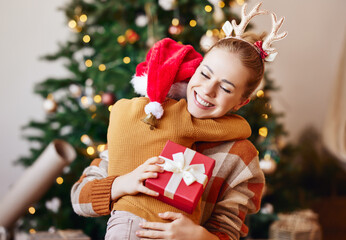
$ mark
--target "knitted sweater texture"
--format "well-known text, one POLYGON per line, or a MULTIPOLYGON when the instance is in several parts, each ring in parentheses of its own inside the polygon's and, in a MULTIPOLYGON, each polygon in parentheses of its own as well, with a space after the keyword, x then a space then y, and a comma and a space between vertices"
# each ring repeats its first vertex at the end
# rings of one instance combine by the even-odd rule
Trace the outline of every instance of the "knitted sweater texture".
MULTIPOLYGON (((198 143, 196 150, 214 159, 216 163, 212 176, 203 194, 201 206, 202 217, 200 223, 210 232, 218 236, 220 240, 236 240, 247 235, 248 229, 244 222, 246 215, 255 213, 260 209, 261 198, 265 181, 263 173, 259 166, 257 151, 253 145, 247 140, 238 140, 240 141, 209 143, 198 143)), ((71 200, 74 211, 78 214, 87 217, 96 217, 110 214, 111 194, 112 183, 117 176, 108 176, 107 172, 108 166, 108 152, 106 151, 101 153, 100 157, 91 162, 90 166, 85 169, 82 176, 73 186, 71 190, 71 200)))
MULTIPOLYGON (((156 129, 150 130, 149 126, 141 121, 145 116, 144 108, 150 99, 142 97, 143 98, 124 99, 120 100, 112 107, 108 132, 109 165, 108 170, 108 176, 118 176, 126 174, 132 171, 149 158, 155 156, 159 156, 167 140, 170 140, 186 147, 191 148, 194 143, 198 141, 214 142, 219 141, 229 141, 237 139, 245 139, 251 135, 251 130, 246 120, 236 115, 225 116, 217 119, 198 119, 191 116, 187 110, 187 105, 184 99, 177 101, 172 99, 168 99, 164 102, 163 107, 165 111, 163 117, 158 121, 158 125, 156 129)), ((166 211, 180 212, 185 214, 197 224, 200 220, 200 206, 198 206, 192 214, 188 214, 178 209, 145 194, 139 194, 135 195, 125 195, 113 203, 112 209, 117 210, 128 211, 149 221, 160 222, 164 221, 157 214, 166 211)))

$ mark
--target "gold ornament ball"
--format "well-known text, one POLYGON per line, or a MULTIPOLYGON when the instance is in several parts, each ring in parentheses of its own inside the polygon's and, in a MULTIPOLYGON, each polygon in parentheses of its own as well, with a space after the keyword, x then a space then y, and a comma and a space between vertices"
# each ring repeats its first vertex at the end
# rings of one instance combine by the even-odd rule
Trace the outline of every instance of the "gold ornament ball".
POLYGON ((274 173, 277 167, 277 164, 274 159, 270 158, 271 159, 264 159, 260 160, 259 165, 260 163, 260 167, 264 173, 265 174, 270 174, 274 173))
POLYGON ((54 99, 46 99, 45 101, 44 99, 43 106, 44 110, 48 113, 52 113, 56 111, 58 106, 54 99))

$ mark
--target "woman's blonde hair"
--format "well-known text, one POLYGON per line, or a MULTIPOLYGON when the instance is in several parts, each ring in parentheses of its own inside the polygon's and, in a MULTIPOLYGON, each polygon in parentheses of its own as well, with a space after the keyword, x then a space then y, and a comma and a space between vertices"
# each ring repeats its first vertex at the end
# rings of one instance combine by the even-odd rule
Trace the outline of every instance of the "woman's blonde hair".
POLYGON ((264 73, 264 62, 261 57, 259 52, 255 48, 253 44, 258 41, 262 41, 266 35, 264 32, 260 36, 250 32, 245 32, 242 36, 243 41, 236 38, 226 38, 222 39, 217 42, 209 49, 205 55, 214 48, 220 48, 228 51, 232 53, 238 54, 239 58, 244 66, 249 69, 250 73, 250 77, 247 82, 246 87, 242 95, 244 100, 250 97, 252 93, 253 93, 260 83, 263 77, 264 73))

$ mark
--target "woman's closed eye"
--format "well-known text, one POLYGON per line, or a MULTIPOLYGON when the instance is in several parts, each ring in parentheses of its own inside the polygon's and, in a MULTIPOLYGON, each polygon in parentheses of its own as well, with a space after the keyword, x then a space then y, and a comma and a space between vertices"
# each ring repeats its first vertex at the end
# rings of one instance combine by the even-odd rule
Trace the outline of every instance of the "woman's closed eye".
POLYGON ((207 75, 207 74, 202 71, 201 70, 201 75, 206 78, 209 79, 211 78, 207 75))
POLYGON ((231 93, 231 91, 227 89, 222 86, 220 86, 221 89, 227 93, 231 93))

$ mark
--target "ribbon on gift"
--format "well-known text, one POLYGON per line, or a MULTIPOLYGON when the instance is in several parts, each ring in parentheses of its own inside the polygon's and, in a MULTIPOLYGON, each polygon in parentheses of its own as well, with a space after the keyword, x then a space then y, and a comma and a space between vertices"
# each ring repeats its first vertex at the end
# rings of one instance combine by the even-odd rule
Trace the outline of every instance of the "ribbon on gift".
POLYGON ((173 160, 162 156, 158 156, 166 161, 161 165, 165 170, 173 173, 170 179, 165 188, 164 192, 164 196, 169 197, 167 198, 173 199, 176 191, 183 179, 187 186, 191 185, 192 183, 196 181, 201 184, 205 187, 208 181, 208 177, 205 173, 205 169, 204 164, 194 164, 190 165, 191 162, 196 152, 188 148, 187 147, 184 153, 180 152, 172 154, 173 160))

